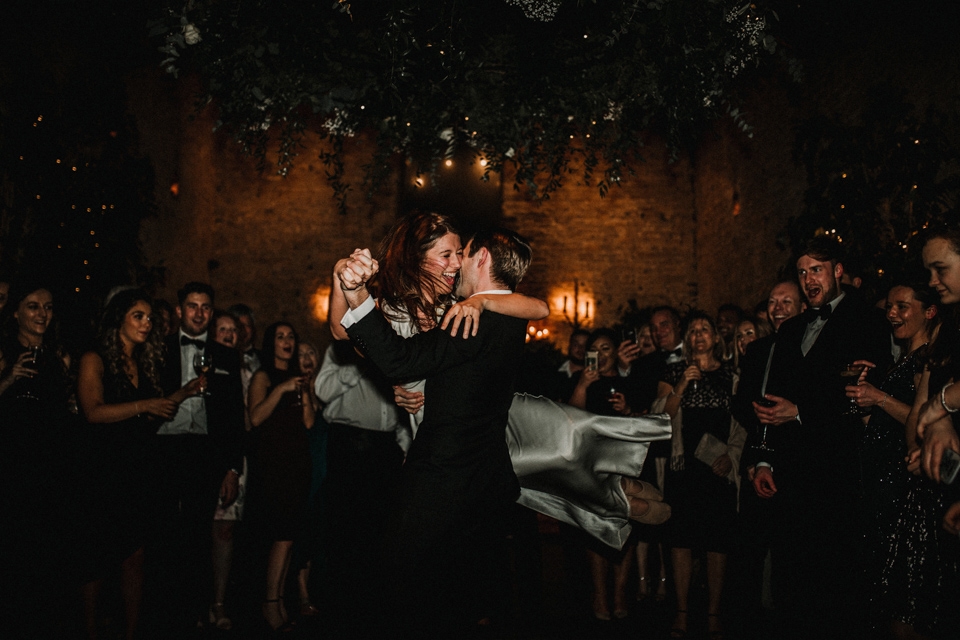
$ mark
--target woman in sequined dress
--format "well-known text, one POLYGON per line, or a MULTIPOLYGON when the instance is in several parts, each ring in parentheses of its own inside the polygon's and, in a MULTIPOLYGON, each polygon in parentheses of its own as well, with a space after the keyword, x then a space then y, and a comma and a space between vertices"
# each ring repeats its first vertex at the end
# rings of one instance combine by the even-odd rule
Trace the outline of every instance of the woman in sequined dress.
POLYGON ((905 354, 890 370, 877 388, 865 382, 847 387, 847 393, 859 406, 870 410, 862 435, 860 456, 862 479, 861 514, 865 577, 874 620, 879 628, 888 628, 898 637, 912 637, 908 631, 932 631, 933 612, 919 610, 918 597, 929 603, 937 596, 926 592, 939 586, 938 516, 943 510, 941 492, 930 480, 910 475, 904 462, 909 450, 917 448, 914 425, 907 420, 923 373, 928 346, 939 322, 934 292, 921 282, 902 281, 891 288, 886 301, 887 316, 895 338, 905 354))

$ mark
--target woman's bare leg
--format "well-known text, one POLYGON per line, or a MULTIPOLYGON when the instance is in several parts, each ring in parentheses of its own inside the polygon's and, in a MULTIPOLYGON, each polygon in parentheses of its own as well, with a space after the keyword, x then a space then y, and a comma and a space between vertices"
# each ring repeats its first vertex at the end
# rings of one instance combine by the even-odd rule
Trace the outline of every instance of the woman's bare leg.
POLYGON ((142 601, 143 581, 144 549, 141 547, 125 559, 121 564, 120 584, 125 616, 125 639, 132 640, 135 636, 139 620, 140 610, 142 601))
POLYGON ((292 548, 292 541, 275 541, 272 545, 268 557, 267 568, 265 601, 263 605, 263 614, 268 623, 272 628, 277 629, 287 622, 282 601, 283 583, 292 548))
POLYGON ((607 589, 607 580, 610 564, 603 556, 591 550, 587 550, 588 557, 593 585, 593 596, 592 609, 595 617, 602 620, 609 620, 610 616, 609 601, 607 589))
POLYGON ((84 622, 85 635, 88 640, 94 640, 98 637, 97 630, 97 606, 103 581, 104 580, 100 579, 83 584, 80 589, 83 606, 84 622))
POLYGON ((692 571, 692 554, 690 549, 680 548, 673 548, 672 553, 675 587, 677 602, 677 612, 671 628, 686 632, 687 628, 688 597, 692 571))
POLYGON ((639 580, 637 599, 640 600, 644 599, 650 595, 651 584, 648 573, 649 561, 648 563, 649 547, 649 543, 642 541, 638 541, 636 547, 636 556, 639 580))
POLYGON ((719 616, 720 603, 724 584, 727 558, 727 554, 712 552, 707 552, 708 612, 709 632, 719 632, 721 628, 719 616))
POLYGON ((614 615, 619 618, 626 617, 629 609, 627 604, 626 589, 631 567, 634 561, 634 547, 630 546, 625 552, 622 559, 614 565, 614 615))

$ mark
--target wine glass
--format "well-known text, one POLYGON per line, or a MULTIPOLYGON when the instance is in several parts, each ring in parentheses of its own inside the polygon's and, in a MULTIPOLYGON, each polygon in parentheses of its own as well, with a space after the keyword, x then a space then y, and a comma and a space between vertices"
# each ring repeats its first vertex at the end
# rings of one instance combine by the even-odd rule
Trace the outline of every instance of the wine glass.
MULTIPOLYGON (((204 376, 212 369, 213 359, 211 355, 203 353, 197 353, 194 357, 193 365, 195 373, 199 376, 204 376)), ((211 394, 206 390, 206 384, 200 388, 200 396, 205 398, 210 397, 211 394)))
MULTIPOLYGON (((863 364, 848 364, 839 371, 839 377, 842 387, 858 385, 859 378, 865 367, 863 364)), ((849 407, 840 415, 863 415, 863 410, 857 404, 855 398, 849 398, 849 407)))
MULTIPOLYGON (((761 425, 761 441, 759 445, 755 447, 758 450, 773 452, 774 450, 772 447, 768 446, 767 440, 768 428, 772 425, 763 423, 761 425)), ((776 405, 775 402, 766 398, 759 398, 756 403, 768 408, 776 405)))

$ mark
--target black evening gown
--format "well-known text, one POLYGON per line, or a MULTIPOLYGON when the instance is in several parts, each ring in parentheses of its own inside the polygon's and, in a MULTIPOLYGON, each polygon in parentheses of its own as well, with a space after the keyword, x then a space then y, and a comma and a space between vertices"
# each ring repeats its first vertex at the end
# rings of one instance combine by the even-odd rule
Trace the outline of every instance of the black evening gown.
MULTIPOLYGON (((4 594, 0 608, 0 637, 19 637, 26 630, 53 632, 49 627, 56 624, 56 612, 72 588, 74 577, 69 571, 75 545, 70 520, 76 500, 76 417, 68 409, 69 379, 62 361, 54 348, 45 347, 37 364, 38 374, 33 378, 23 378, 15 382, 0 397, 0 539, 0 585, 4 594)), ((27 348, 12 339, 1 346, 7 364, 15 362, 27 348)))
MULTIPOLYGON (((290 391, 282 396, 271 416, 260 426, 253 429, 252 447, 249 462, 248 501, 249 517, 266 537, 274 541, 293 540, 302 532, 312 476, 309 435, 303 421, 302 407, 295 404, 299 394, 290 391)), ((285 372, 268 372, 271 377, 268 393, 287 378, 285 372)))
MULTIPOLYGON (((736 520, 736 485, 714 474, 711 468, 693 455, 703 435, 709 433, 722 442, 727 442, 730 435, 731 416, 730 407, 733 389, 734 368, 728 360, 714 371, 704 371, 696 392, 689 387, 681 398, 682 420, 682 436, 684 451, 682 470, 668 470, 665 481, 665 501, 672 506, 672 515, 667 524, 671 544, 676 547, 698 549, 710 552, 728 553, 732 545, 736 520)), ((677 386, 688 363, 678 362, 667 366, 662 379, 672 386, 677 386)))
MULTIPOLYGON (((146 543, 150 533, 155 529, 159 475, 157 463, 156 432, 160 423, 145 413, 116 423, 86 425, 85 445, 88 481, 85 499, 86 539, 85 550, 86 562, 82 569, 87 579, 101 578, 104 573, 115 571, 120 562, 146 543)), ((150 383, 142 369, 138 367, 138 386, 134 387, 127 375, 122 372, 113 375, 104 359, 103 391, 105 404, 116 404, 139 401, 159 397, 162 393, 150 383)))
MULTIPOLYGON (((944 487, 926 478, 908 473, 904 461, 907 451, 903 427, 879 408, 874 408, 862 439, 864 549, 869 553, 865 564, 874 619, 883 624, 892 619, 911 625, 918 632, 933 637, 955 637, 958 620, 956 605, 958 594, 957 540, 942 529, 942 517, 949 503, 944 487)), ((911 403, 915 392, 913 378, 922 366, 911 353, 893 368, 879 388, 900 400, 911 403)), ((937 392, 951 375, 935 368, 930 374, 930 394, 937 392)))

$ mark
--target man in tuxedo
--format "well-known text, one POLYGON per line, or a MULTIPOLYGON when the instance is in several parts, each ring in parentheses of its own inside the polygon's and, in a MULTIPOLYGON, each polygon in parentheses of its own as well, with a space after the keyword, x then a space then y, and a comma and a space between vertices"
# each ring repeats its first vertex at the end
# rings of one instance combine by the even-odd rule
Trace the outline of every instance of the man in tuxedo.
MULTIPOLYGON (((650 320, 651 332, 657 351, 637 359, 639 348, 634 342, 623 342, 618 349, 618 368, 620 375, 637 377, 640 392, 640 406, 648 410, 657 396, 658 384, 667 364, 671 364, 682 360, 682 348, 683 340, 680 313, 671 306, 661 306, 654 309, 650 320)), ((655 443, 656 448, 651 450, 651 456, 657 450, 663 451, 669 449, 669 442, 655 443)), ((659 453, 654 457, 660 457, 659 453)))
POLYGON ((205 376, 206 396, 195 395, 181 403, 173 419, 162 424, 157 432, 162 488, 160 510, 162 521, 159 566, 166 575, 160 581, 181 594, 183 601, 172 605, 179 609, 173 617, 173 624, 195 625, 201 612, 204 620, 211 594, 210 575, 210 548, 213 516, 219 495, 227 506, 236 499, 242 463, 242 442, 244 422, 239 353, 215 342, 208 332, 214 301, 214 290, 205 283, 191 282, 179 290, 176 311, 180 327, 178 332, 165 338, 166 356, 161 378, 164 395, 169 394, 195 379, 194 357, 199 354, 212 355, 212 366, 205 376))
POLYGON ((774 549, 774 571, 780 574, 776 583, 789 586, 789 592, 778 596, 785 634, 803 638, 856 637, 863 628, 860 616, 857 556, 858 542, 856 513, 859 488, 858 436, 862 427, 859 416, 851 413, 840 372, 858 359, 874 362, 884 372, 891 361, 888 326, 859 298, 845 293, 840 286, 843 270, 841 247, 823 235, 809 243, 796 262, 800 284, 810 306, 802 315, 783 321, 777 335, 764 397, 770 406, 752 402, 758 423, 770 425, 768 436, 769 448, 757 461, 753 485, 759 497, 780 500, 777 527, 781 535, 774 549))
MULTIPOLYGON (((388 601, 398 606, 395 613, 401 637, 463 637, 472 623, 490 614, 488 600, 495 589, 495 569, 502 566, 502 548, 511 510, 520 492, 504 436, 516 373, 524 349, 526 321, 490 312, 483 312, 477 335, 464 339, 437 328, 405 340, 398 336, 375 307, 364 284, 378 268, 367 250, 337 265, 337 273, 351 309, 341 322, 353 342, 390 378, 426 378, 425 415, 404 465, 400 500, 389 526, 387 550, 388 601)), ((467 297, 480 293, 510 293, 524 275, 532 257, 528 243, 514 233, 502 229, 477 233, 465 246, 457 294, 467 297)))
MULTIPOLYGON (((763 637, 762 626, 764 622, 762 602, 763 570, 766 557, 778 533, 779 521, 777 517, 779 498, 764 499, 757 496, 752 483, 756 464, 765 452, 762 447, 764 433, 753 408, 753 402, 764 395, 768 370, 767 366, 776 340, 776 333, 784 322, 803 313, 807 308, 798 282, 794 279, 784 279, 773 286, 768 295, 766 310, 767 320, 775 332, 750 343, 740 362, 740 376, 737 392, 730 406, 734 416, 747 430, 748 436, 741 460, 740 522, 741 528, 738 551, 731 559, 730 586, 735 595, 731 600, 737 610, 731 617, 744 626, 741 635, 748 637, 763 637)), ((784 590, 776 585, 773 592, 780 593, 784 590)))

